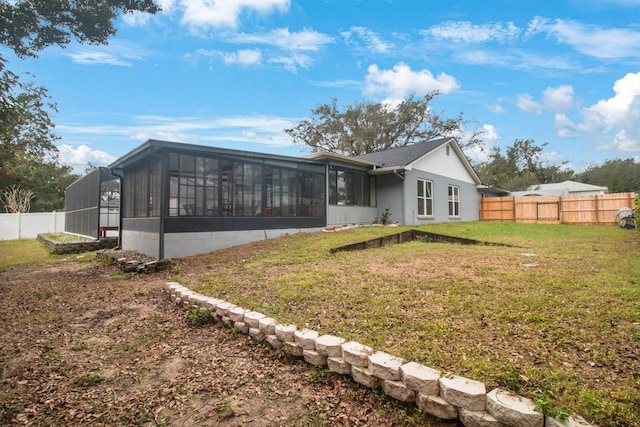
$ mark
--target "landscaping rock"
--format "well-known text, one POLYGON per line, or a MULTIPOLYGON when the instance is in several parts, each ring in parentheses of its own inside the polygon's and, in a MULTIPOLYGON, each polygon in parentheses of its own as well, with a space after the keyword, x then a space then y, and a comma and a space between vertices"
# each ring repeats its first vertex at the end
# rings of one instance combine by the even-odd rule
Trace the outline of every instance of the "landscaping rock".
POLYGON ((236 322, 233 324, 233 328, 239 333, 244 335, 248 335, 249 333, 249 327, 243 322, 236 322))
POLYGON ((351 373, 354 380, 364 386, 371 388, 375 388, 378 383, 378 379, 373 375, 369 369, 365 367, 361 367, 352 365, 351 369, 351 373))
POLYGON ((499 389, 494 389, 486 395, 487 403, 486 407, 488 412, 496 419, 510 426, 517 427, 542 427, 544 424, 544 415, 535 411, 535 404, 531 400, 507 391, 499 389))
POLYGON ((235 306, 237 307, 230 308, 228 316, 233 322, 244 322, 244 317, 245 315, 249 310, 239 307, 235 306))
POLYGON ((293 342, 289 342, 285 341, 283 344, 285 351, 292 356, 297 357, 303 357, 304 353, 304 349, 300 346, 293 342))
POLYGON ((244 321, 250 328, 254 328, 258 329, 259 327, 259 323, 260 319, 267 317, 263 314, 253 311, 249 311, 244 314, 244 321))
POLYGON ((311 350, 315 351, 316 347, 316 340, 318 337, 318 333, 315 331, 307 329, 294 331, 295 343, 301 347, 306 350, 311 350))
POLYGON ((368 367, 368 357, 373 353, 373 349, 369 347, 356 342, 351 341, 346 343, 342 344, 342 356, 345 361, 346 362, 353 366, 362 367, 368 367))
POLYGON ((458 419, 458 411, 456 407, 450 404, 440 396, 436 395, 425 395, 418 392, 417 403, 418 407, 424 411, 439 418, 446 419, 458 419))
POLYGON ((282 341, 281 341, 274 335, 268 335, 265 337, 265 341, 273 348, 281 348, 283 345, 282 341))
POLYGON ((249 336, 254 340, 260 342, 265 340, 266 336, 260 329, 256 328, 249 328, 249 336))
POLYGON ((440 378, 440 396, 452 405, 474 411, 483 411, 486 406, 486 388, 484 383, 462 377, 461 376, 449 375, 440 378))
POLYGON ((285 342, 295 343, 295 332, 297 329, 297 325, 291 325, 275 324, 275 334, 278 339, 285 342))
POLYGON ((330 370, 340 374, 346 375, 351 374, 351 365, 346 362, 340 357, 327 357, 327 365, 330 370))
POLYGON ((404 402, 415 402, 416 398, 416 392, 408 388, 403 382, 399 381, 385 380, 382 385, 382 388, 385 394, 398 400, 404 402))
POLYGON ((492 416, 488 413, 484 411, 473 411, 463 408, 459 408, 459 416, 460 420, 465 427, 508 427, 507 425, 497 420, 492 416))
POLYGON ((259 329, 266 335, 275 335, 275 326, 277 322, 272 318, 268 317, 264 317, 264 318, 259 319, 259 329))
POLYGON ((345 341, 344 339, 336 336, 330 335, 322 335, 316 339, 316 351, 320 354, 325 355, 329 357, 342 357, 342 345, 345 341))
POLYGON ((415 362, 410 362, 400 366, 401 377, 402 381, 411 389, 425 395, 439 395, 439 380, 441 376, 441 372, 439 371, 415 362))
POLYGON ((304 360, 308 363, 317 366, 323 366, 327 365, 327 356, 321 355, 315 351, 311 350, 304 349, 303 354, 304 360))
POLYGON ((399 381, 401 377, 400 374, 400 367, 404 364, 404 360, 400 358, 384 352, 376 352, 369 356, 368 366, 373 375, 383 380, 399 381))

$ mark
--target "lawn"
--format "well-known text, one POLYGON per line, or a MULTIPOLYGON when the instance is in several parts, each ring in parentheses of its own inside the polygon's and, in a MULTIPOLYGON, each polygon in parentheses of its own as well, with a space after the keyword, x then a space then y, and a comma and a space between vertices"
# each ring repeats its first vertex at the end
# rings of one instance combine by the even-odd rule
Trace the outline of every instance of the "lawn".
POLYGON ((431 225, 420 230, 512 245, 508 246, 485 246, 415 242, 351 252, 330 253, 330 248, 401 231, 406 228, 369 227, 336 232, 293 235, 180 260, 175 279, 198 291, 297 325, 355 340, 379 350, 486 383, 488 389, 503 387, 535 400, 548 413, 580 415, 601 426, 640 426, 640 233, 611 226, 532 225, 507 223, 461 223, 431 225))
MULTIPOLYGON (((49 250, 39 241, 35 239, 21 239, 17 240, 6 240, 0 241, 0 272, 10 268, 20 266, 45 262, 54 262, 70 257, 67 255, 55 255, 49 250)), ((92 254, 79 254, 73 256, 79 260, 89 260, 93 258, 92 254)))

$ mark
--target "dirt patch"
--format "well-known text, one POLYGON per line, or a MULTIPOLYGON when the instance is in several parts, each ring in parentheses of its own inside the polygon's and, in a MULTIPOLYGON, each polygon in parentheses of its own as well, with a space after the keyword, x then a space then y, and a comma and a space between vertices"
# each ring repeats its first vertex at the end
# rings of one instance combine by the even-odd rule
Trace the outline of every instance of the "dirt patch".
POLYGON ((302 361, 267 348, 218 325, 191 326, 185 313, 169 303, 162 290, 170 272, 134 276, 128 280, 117 279, 116 267, 96 263, 80 263, 69 260, 58 264, 21 267, 0 273, 0 291, 2 295, 0 357, 0 425, 124 425, 233 426, 365 425, 370 426, 409 425, 453 425, 430 417, 374 391, 363 388, 348 378, 310 367, 302 361))

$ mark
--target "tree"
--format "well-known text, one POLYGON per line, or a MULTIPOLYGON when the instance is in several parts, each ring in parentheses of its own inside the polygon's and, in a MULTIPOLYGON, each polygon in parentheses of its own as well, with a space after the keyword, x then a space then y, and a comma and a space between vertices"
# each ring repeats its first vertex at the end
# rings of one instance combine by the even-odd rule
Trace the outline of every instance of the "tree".
POLYGON ((58 151, 53 142, 58 139, 53 130, 54 125, 49 116, 49 111, 57 111, 55 104, 49 101, 49 97, 45 88, 35 86, 32 82, 26 83, 22 82, 17 75, 6 69, 4 62, 0 57, 0 179, 10 180, 15 177, 15 169, 22 163, 30 159, 43 157, 48 153, 54 161, 58 151))
POLYGON ((506 148, 506 156, 502 156, 501 150, 497 146, 489 156, 490 160, 479 164, 475 169, 483 182, 494 187, 502 188, 511 191, 525 190, 532 185, 547 183, 560 182, 573 178, 574 171, 565 168, 566 161, 559 165, 549 165, 541 160, 543 148, 549 144, 536 145, 533 139, 515 139, 513 145, 506 148))
MULTIPOLYGON (((57 107, 50 99, 46 89, 24 81, 6 68, 6 61, 0 54, 0 190, 18 185, 22 188, 33 191, 32 209, 36 211, 64 208, 64 189, 77 178, 68 166, 60 165, 55 142, 58 138, 53 131, 54 125, 49 114, 57 111, 57 107)), ((0 0, 0 45, 11 48, 18 57, 36 57, 40 51, 51 45, 66 47, 74 38, 81 43, 104 44, 116 31, 113 23, 121 14, 137 12, 157 13, 160 9, 152 0, 0 0)))
POLYGON ((35 56, 42 50, 51 45, 66 46, 71 42, 72 37, 81 43, 105 44, 109 38, 117 33, 113 22, 122 14, 138 12, 155 13, 161 10, 152 0, 96 0, 86 1, 64 0, 0 0, 0 44, 10 48, 20 57, 35 56))
POLYGON ((30 202, 33 196, 32 191, 16 186, 10 186, 12 187, 5 188, 2 195, 2 202, 7 213, 27 213, 30 209, 30 202))
POLYGON ((585 183, 602 186, 606 186, 611 193, 624 192, 635 192, 640 190, 640 163, 635 162, 632 158, 623 160, 621 159, 607 160, 601 165, 588 167, 580 174, 576 178, 585 183))
MULTIPOLYGON (((462 113, 454 118, 444 118, 432 112, 429 103, 440 93, 436 91, 425 95, 422 99, 418 99, 412 94, 395 107, 391 107, 383 103, 357 102, 349 106, 342 112, 338 107, 335 97, 330 104, 322 104, 313 109, 311 118, 304 120, 294 127, 284 130, 296 143, 308 145, 314 152, 325 151, 348 155, 359 155, 424 141, 440 137, 451 136, 460 132, 464 123, 462 113)), ((463 146, 473 145, 479 142, 480 131, 476 131, 463 146)))

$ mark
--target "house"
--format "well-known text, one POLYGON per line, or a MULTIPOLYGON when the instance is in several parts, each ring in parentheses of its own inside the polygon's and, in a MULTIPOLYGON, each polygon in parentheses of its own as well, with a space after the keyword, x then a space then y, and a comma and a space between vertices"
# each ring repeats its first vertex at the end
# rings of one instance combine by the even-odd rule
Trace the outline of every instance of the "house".
POLYGON ((560 183, 540 184, 531 186, 525 191, 512 192, 511 195, 516 196, 537 196, 552 195, 569 196, 592 195, 606 194, 608 189, 607 187, 592 185, 569 180, 560 183))
POLYGON ((208 252, 223 248, 305 230, 313 231, 336 225, 374 223, 388 209, 391 221, 409 225, 450 221, 471 221, 479 219, 480 180, 453 138, 445 138, 369 154, 352 157, 323 152, 299 158, 154 140, 147 141, 109 166, 111 173, 121 179, 121 198, 120 242, 123 249, 136 251, 160 258, 172 258, 208 252))

